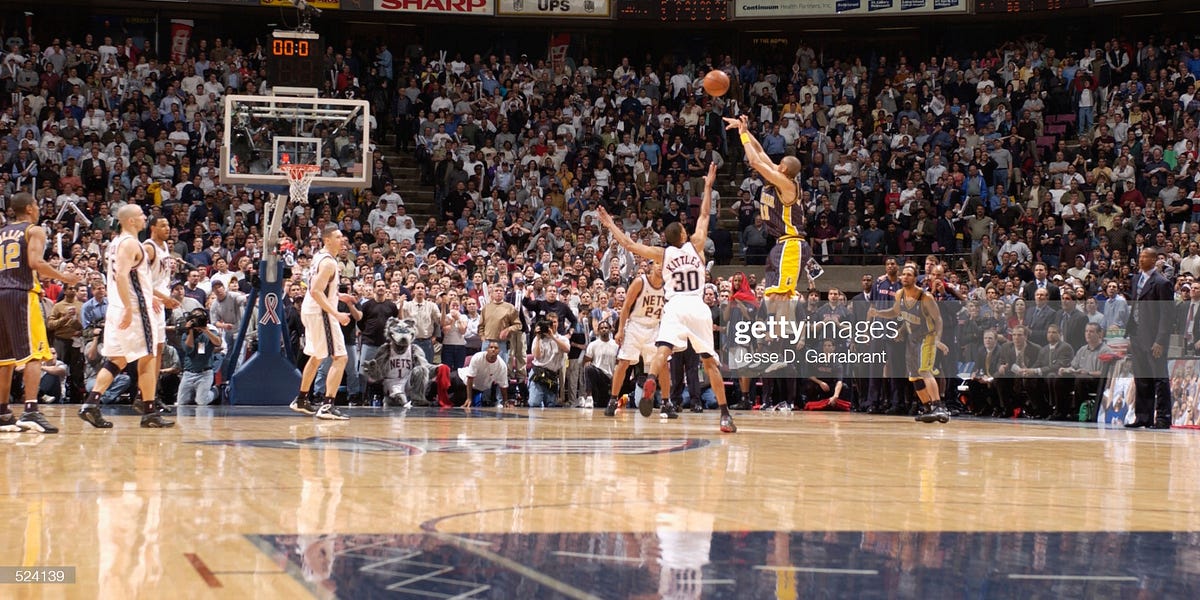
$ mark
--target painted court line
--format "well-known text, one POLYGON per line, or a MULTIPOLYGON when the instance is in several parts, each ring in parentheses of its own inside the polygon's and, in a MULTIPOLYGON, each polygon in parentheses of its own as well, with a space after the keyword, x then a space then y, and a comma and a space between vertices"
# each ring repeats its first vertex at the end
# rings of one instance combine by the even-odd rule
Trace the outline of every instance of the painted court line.
POLYGON ((184 553, 185 557, 205 582, 211 588, 218 588, 223 587, 219 580, 199 556, 193 553, 184 553))
POLYGON ((551 554, 565 557, 582 558, 615 562, 642 563, 644 559, 638 558, 626 557, 573 552, 565 551, 553 551, 551 554))
POLYGON ((1121 582, 1137 582, 1139 578, 1131 576, 1108 576, 1064 575, 1045 575, 1023 574, 1009 574, 1007 578, 1018 580, 1051 580, 1074 581, 1098 581, 1121 582))
POLYGON ((858 575, 867 576, 874 576, 879 574, 879 570, 869 569, 846 569, 811 567, 783 566, 772 566, 761 565, 752 567, 756 570, 777 571, 828 574, 858 575))

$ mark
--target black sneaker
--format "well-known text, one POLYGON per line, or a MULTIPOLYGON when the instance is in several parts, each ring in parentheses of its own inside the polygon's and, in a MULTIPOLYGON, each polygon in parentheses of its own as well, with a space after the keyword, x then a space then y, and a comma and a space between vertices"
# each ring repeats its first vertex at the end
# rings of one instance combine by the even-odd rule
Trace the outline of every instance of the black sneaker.
POLYGON ((691 412, 698 413, 702 413, 704 410, 704 406, 702 402, 698 402, 694 401, 691 406, 691 412))
MULTIPOLYGON (((153 407, 153 411, 159 413, 166 414, 170 414, 173 412, 173 408, 165 404, 160 400, 155 400, 153 407)), ((133 406, 134 410, 139 414, 144 415, 148 414, 146 408, 146 403, 139 401, 134 401, 133 406)))
POLYGON ((948 423, 951 419, 951 415, 949 411, 942 403, 938 403, 934 408, 932 412, 933 415, 936 420, 941 423, 948 423))
POLYGON ((77 413, 79 417, 90 424, 94 427, 103 429, 112 428, 113 424, 105 419, 102 414, 100 407, 96 405, 86 405, 77 413))
POLYGON ((657 382, 654 378, 647 377, 643 386, 643 395, 641 400, 639 401, 638 408, 643 417, 649 417, 652 415, 654 406, 654 397, 657 387, 657 382))
POLYGON ((290 409, 296 412, 310 416, 315 415, 317 411, 313 406, 311 401, 307 398, 302 398, 298 396, 290 405, 290 409))
POLYGON ((721 416, 720 421, 720 431, 724 433, 736 433, 737 428, 733 421, 732 416, 727 414, 721 416))
POLYGON ((922 404, 919 405, 917 414, 914 418, 915 421, 926 423, 932 423, 939 420, 939 416, 935 413, 935 409, 933 405, 922 404))
POLYGON ((618 398, 610 398, 605 408, 604 414, 608 417, 612 417, 615 416, 618 406, 618 398))
POLYGON ((24 430, 31 430, 40 433, 58 433, 59 429, 50 423, 40 411, 32 411, 26 410, 22 416, 15 423, 24 430))
POLYGON ((7 413, 0 415, 0 432, 16 433, 24 430, 18 425, 16 416, 11 413, 7 413))
POLYGON ((142 416, 140 425, 144 428, 169 428, 174 426, 175 422, 164 419, 162 415, 156 412, 142 416))
POLYGON ((320 406, 315 415, 317 419, 326 420, 349 420, 349 417, 343 413, 335 406, 327 403, 320 406))
POLYGON ((672 401, 667 401, 662 404, 660 412, 660 417, 664 419, 678 419, 679 416, 672 401))

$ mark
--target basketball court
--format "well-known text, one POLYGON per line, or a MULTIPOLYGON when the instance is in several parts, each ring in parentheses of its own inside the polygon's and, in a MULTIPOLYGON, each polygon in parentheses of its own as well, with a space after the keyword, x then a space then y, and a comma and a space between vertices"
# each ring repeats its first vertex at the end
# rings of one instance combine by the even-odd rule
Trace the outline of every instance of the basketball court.
POLYGON ((72 567, 74 584, 0 585, 5 598, 329 598, 440 598, 1195 597, 1200 590, 1200 514, 1196 510, 1200 440, 1193 432, 1110 429, 1089 425, 958 419, 943 425, 847 413, 738 413, 738 434, 719 435, 715 410, 669 422, 623 410, 615 419, 586 409, 352 409, 350 422, 319 422, 278 407, 184 408, 173 431, 141 431, 132 412, 116 415, 114 430, 93 430, 67 409, 49 406, 46 415, 63 430, 58 435, 0 434, 6 457, 1 517, 8 526, 0 566, 72 567))

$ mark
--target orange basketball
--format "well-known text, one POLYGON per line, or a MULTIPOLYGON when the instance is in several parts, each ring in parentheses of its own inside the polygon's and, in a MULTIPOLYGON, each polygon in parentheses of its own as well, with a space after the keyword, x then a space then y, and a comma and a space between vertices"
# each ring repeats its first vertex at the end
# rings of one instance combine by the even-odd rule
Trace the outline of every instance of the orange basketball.
POLYGON ((730 79, 723 71, 717 70, 711 70, 705 76, 703 82, 703 87, 708 94, 714 97, 720 97, 724 95, 728 92, 730 85, 730 79))

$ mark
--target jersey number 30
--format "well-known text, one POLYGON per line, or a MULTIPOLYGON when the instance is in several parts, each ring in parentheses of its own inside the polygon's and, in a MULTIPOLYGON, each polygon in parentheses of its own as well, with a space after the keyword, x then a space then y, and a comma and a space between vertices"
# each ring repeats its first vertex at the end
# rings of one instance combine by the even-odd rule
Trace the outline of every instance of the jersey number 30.
POLYGON ((673 291, 677 293, 684 292, 691 292, 697 290, 700 286, 700 274, 696 271, 688 271, 684 272, 673 272, 674 287, 673 291))

